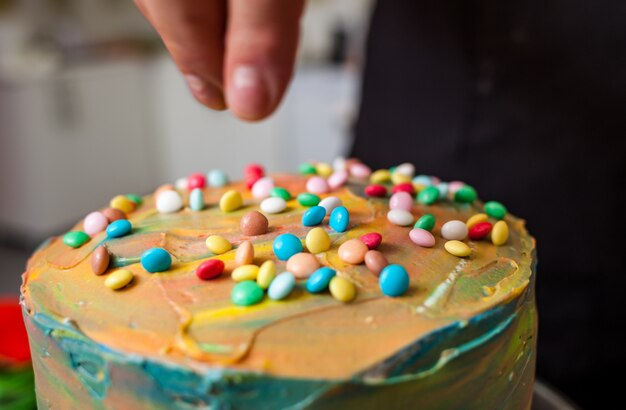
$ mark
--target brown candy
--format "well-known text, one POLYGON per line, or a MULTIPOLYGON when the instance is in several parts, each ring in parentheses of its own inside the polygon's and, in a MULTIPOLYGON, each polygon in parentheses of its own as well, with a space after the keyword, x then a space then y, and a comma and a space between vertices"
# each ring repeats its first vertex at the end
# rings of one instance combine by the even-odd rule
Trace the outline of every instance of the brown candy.
POLYGON ((298 279, 302 279, 307 278, 315 271, 319 269, 320 265, 319 261, 313 254, 301 252, 294 255, 289 258, 286 265, 286 270, 292 273, 298 279))
POLYGON ((254 247, 250 241, 243 241, 239 246, 236 251, 235 256, 235 266, 239 266, 252 264, 254 259, 254 247))
POLYGON ((100 275, 104 274, 107 270, 109 266, 110 262, 110 255, 105 247, 101 245, 95 249, 91 256, 90 261, 91 267, 95 275, 100 275))
POLYGON ((116 221, 116 220, 127 219, 127 218, 126 214, 122 211, 118 209, 114 208, 106 208, 106 209, 102 211, 102 212, 107 219, 108 219, 109 223, 116 221))
POLYGON ((244 235, 249 236, 254 236, 261 235, 267 233, 269 223, 266 217, 261 213, 257 211, 250 211, 241 218, 240 225, 241 230, 244 235))
POLYGON ((347 263, 356 265, 363 263, 365 255, 368 251, 368 247, 359 239, 350 239, 341 245, 338 250, 338 255, 341 260, 347 263))
POLYGON ((380 251, 374 250, 369 250, 365 255, 364 261, 367 267, 375 276, 379 276, 382 270, 389 264, 385 256, 380 251))

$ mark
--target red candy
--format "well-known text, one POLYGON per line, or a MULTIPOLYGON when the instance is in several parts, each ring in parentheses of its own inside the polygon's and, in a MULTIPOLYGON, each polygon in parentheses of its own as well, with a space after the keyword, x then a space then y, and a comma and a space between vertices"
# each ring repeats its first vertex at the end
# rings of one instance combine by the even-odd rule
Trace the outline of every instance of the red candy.
POLYGON ((482 222, 478 223, 470 228, 468 235, 471 240, 479 240, 485 238, 491 231, 493 225, 489 222, 482 222))
POLYGON ((382 241, 382 235, 380 234, 375 232, 371 232, 363 235, 359 239, 367 246, 369 250, 372 250, 378 248, 382 241))
POLYGON ((213 279, 219 276, 223 273, 225 266, 224 261, 217 259, 208 259, 199 265, 196 270, 196 274, 200 279, 204 280, 208 280, 213 279))
POLYGON ((264 176, 265 174, 264 167, 259 164, 254 163, 247 165, 244 169, 244 175, 246 180, 256 178, 257 179, 264 176))
POLYGON ((370 185, 366 186, 364 191, 367 196, 372 197, 385 197, 387 193, 387 190, 385 186, 376 184, 374 185, 370 185))
POLYGON ((206 178, 203 174, 199 173, 195 173, 190 176, 189 176, 187 180, 188 186, 188 190, 191 191, 194 189, 199 188, 204 188, 206 185, 206 178))
POLYGON ((412 195, 415 194, 415 190, 412 184, 413 183, 401 183, 393 186, 392 191, 392 193, 402 192, 406 192, 412 195))
POLYGON ((251 190, 253 185, 260 179, 264 176, 252 176, 250 177, 246 177, 245 181, 247 189, 250 190, 251 190))

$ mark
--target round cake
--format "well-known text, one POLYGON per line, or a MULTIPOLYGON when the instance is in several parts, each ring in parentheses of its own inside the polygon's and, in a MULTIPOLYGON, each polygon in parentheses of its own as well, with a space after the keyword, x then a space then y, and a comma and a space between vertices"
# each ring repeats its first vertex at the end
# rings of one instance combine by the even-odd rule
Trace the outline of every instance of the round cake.
POLYGON ((222 171, 191 175, 146 196, 119 195, 106 208, 90 213, 65 235, 45 241, 31 258, 23 278, 22 303, 32 354, 39 408, 154 409, 410 408, 431 409, 530 409, 534 381, 537 320, 534 292, 535 245, 522 220, 510 215, 497 201, 480 202, 473 187, 458 181, 445 183, 432 176, 415 175, 411 164, 374 172, 356 160, 302 165, 299 175, 281 174, 267 176, 258 164, 246 168, 244 181, 231 183, 222 171))

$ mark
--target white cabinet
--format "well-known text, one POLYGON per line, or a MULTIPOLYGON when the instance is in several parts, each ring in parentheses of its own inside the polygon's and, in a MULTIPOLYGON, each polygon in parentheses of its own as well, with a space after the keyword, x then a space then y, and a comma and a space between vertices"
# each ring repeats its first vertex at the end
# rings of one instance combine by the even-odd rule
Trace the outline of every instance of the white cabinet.
POLYGON ((77 67, 42 79, 21 83, 4 84, 0 86, 0 194, 0 227, 4 230, 14 231, 33 239, 52 233, 66 227, 85 214, 107 204, 110 198, 119 193, 147 191, 157 183, 154 138, 148 131, 149 113, 145 106, 150 79, 146 74, 146 62, 126 62, 77 67))

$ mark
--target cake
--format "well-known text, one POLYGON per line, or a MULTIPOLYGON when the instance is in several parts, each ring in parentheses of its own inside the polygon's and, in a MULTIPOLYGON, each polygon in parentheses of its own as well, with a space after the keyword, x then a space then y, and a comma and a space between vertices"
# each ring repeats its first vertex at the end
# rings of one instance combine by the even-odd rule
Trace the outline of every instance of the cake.
POLYGON ((23 280, 21 301, 31 349, 39 408, 85 409, 290 409, 311 408, 530 409, 535 373, 537 318, 534 291, 535 244, 521 220, 513 216, 497 201, 481 202, 472 187, 461 182, 443 183, 433 176, 415 175, 411 164, 374 172, 354 159, 333 164, 304 164, 299 173, 266 175, 259 165, 248 166, 242 182, 229 182, 223 171, 192 175, 145 196, 123 195, 114 198, 109 206, 84 217, 69 233, 44 242, 30 259, 23 280))

